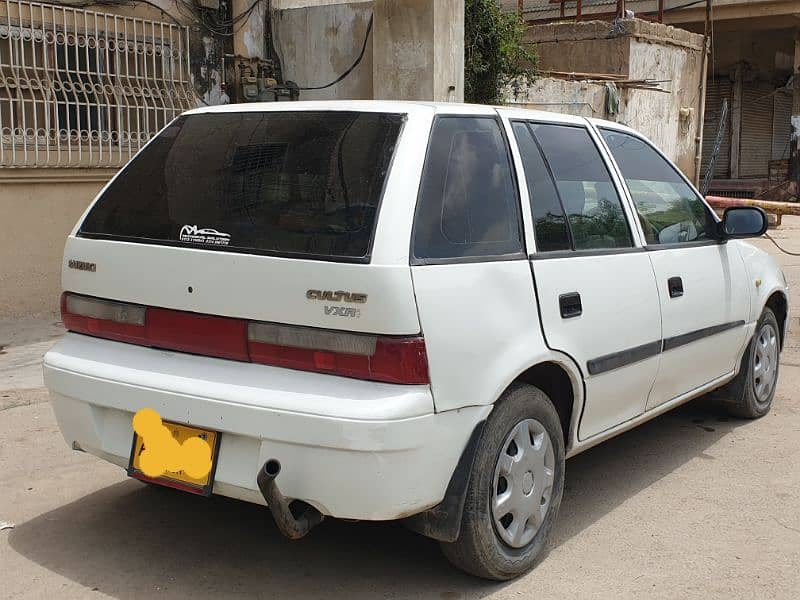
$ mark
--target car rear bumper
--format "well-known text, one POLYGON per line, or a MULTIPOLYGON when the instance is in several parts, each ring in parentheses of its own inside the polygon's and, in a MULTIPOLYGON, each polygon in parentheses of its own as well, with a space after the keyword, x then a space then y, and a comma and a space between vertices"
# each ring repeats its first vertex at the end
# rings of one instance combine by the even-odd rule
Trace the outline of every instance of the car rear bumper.
POLYGON ((310 503, 326 515, 342 518, 381 520, 402 518, 439 504, 473 428, 486 417, 491 407, 475 407, 435 414, 429 387, 384 384, 145 348, 70 333, 44 357, 44 375, 58 422, 67 443, 127 468, 132 440, 132 416, 142 408, 153 408, 166 420, 222 432, 213 493, 264 504, 256 482, 257 472, 267 459, 277 458, 283 466, 278 482, 284 495, 310 503))

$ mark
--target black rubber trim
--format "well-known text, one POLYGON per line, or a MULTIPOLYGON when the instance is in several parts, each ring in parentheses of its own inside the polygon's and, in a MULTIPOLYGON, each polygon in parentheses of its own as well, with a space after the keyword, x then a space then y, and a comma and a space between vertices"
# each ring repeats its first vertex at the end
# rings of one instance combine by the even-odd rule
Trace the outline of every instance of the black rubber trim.
POLYGON ((703 240, 688 242, 661 244, 653 244, 647 245, 643 248, 649 252, 654 252, 668 250, 693 248, 710 246, 723 245, 727 244, 727 239, 706 239, 708 240, 703 240))
POLYGON ((529 260, 548 260, 566 258, 592 257, 610 255, 615 255, 646 252, 645 247, 628 247, 626 248, 596 249, 586 250, 560 250, 545 252, 539 252, 529 255, 529 260))
POLYGON ((446 258, 410 258, 410 266, 450 265, 451 264, 465 264, 514 261, 519 260, 526 260, 526 254, 522 251, 509 254, 497 255, 471 256, 446 258))
POLYGON ((663 351, 668 351, 704 338, 721 333, 728 330, 746 325, 744 319, 739 321, 731 322, 701 329, 664 339, 663 351))
POLYGON ((648 343, 592 359, 587 362, 587 370, 590 375, 597 375, 635 363, 659 354, 729 330, 744 326, 745 320, 740 320, 695 330, 684 334, 648 343))
POLYGON ((642 345, 606 355, 587 361, 587 369, 590 375, 596 375, 632 364, 660 354, 662 350, 662 340, 656 340, 642 345))
POLYGON ((463 451, 447 487, 444 498, 437 506, 402 520, 405 526, 417 533, 436 540, 446 542, 455 542, 459 536, 466 493, 478 443, 480 439, 486 422, 481 420, 475 427, 463 451))

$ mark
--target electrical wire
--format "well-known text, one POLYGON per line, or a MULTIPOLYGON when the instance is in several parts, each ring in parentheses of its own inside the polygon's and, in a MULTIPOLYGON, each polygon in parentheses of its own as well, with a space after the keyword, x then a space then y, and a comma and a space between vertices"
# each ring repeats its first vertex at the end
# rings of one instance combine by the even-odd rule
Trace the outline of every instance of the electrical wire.
POLYGON ((179 19, 178 19, 168 11, 161 6, 150 0, 131 0, 122 2, 111 0, 86 0, 88 1, 77 3, 70 3, 69 8, 84 8, 92 6, 114 6, 127 5, 129 6, 138 2, 146 4, 155 8, 167 16, 178 25, 182 25, 179 19))
POLYGON ((213 15, 213 11, 201 8, 192 2, 185 0, 175 0, 177 6, 179 11, 185 18, 190 19, 201 24, 205 29, 214 35, 224 37, 231 37, 240 31, 259 4, 263 0, 255 0, 242 12, 229 18, 221 19, 213 15))
POLYGON ((782 252, 788 255, 797 257, 800 256, 800 252, 791 252, 785 249, 778 244, 769 234, 765 233, 764 236, 769 240, 782 252))
POLYGON ((346 78, 361 62, 365 54, 367 46, 373 26, 374 14, 370 16, 370 18, 365 37, 361 51, 359 55, 353 64, 349 68, 333 81, 325 85, 317 86, 299 87, 299 91, 309 91, 326 89, 337 84, 346 78))

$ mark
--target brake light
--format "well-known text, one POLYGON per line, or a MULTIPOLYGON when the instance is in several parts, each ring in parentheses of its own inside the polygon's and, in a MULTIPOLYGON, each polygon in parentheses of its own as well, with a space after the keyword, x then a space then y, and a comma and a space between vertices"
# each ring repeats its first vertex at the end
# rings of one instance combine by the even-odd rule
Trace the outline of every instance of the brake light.
POLYGON ((259 322, 130 304, 65 293, 61 297, 62 320, 67 330, 112 340, 203 355, 369 380, 402 384, 428 384, 429 380, 425 342, 422 336, 402 337, 369 335, 259 322))
POLYGON ((349 377, 394 383, 413 384, 429 384, 427 359, 424 338, 417 336, 408 338, 386 337, 316 330, 308 328, 261 323, 250 323, 248 330, 250 357, 253 362, 290 368, 335 374, 349 377))
POLYGON ((137 344, 142 344, 146 342, 145 322, 146 312, 146 307, 64 293, 61 299, 61 307, 62 321, 68 330, 113 340, 137 344))

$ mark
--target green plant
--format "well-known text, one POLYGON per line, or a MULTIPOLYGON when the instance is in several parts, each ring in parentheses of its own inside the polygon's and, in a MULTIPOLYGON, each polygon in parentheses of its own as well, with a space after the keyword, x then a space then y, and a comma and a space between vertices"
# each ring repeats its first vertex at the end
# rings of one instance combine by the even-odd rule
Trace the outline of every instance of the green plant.
POLYGON ((490 104, 502 103, 503 88, 510 84, 528 83, 534 79, 538 62, 538 57, 532 47, 523 43, 526 26, 515 13, 504 12, 497 0, 465 0, 465 98, 467 102, 490 104))

